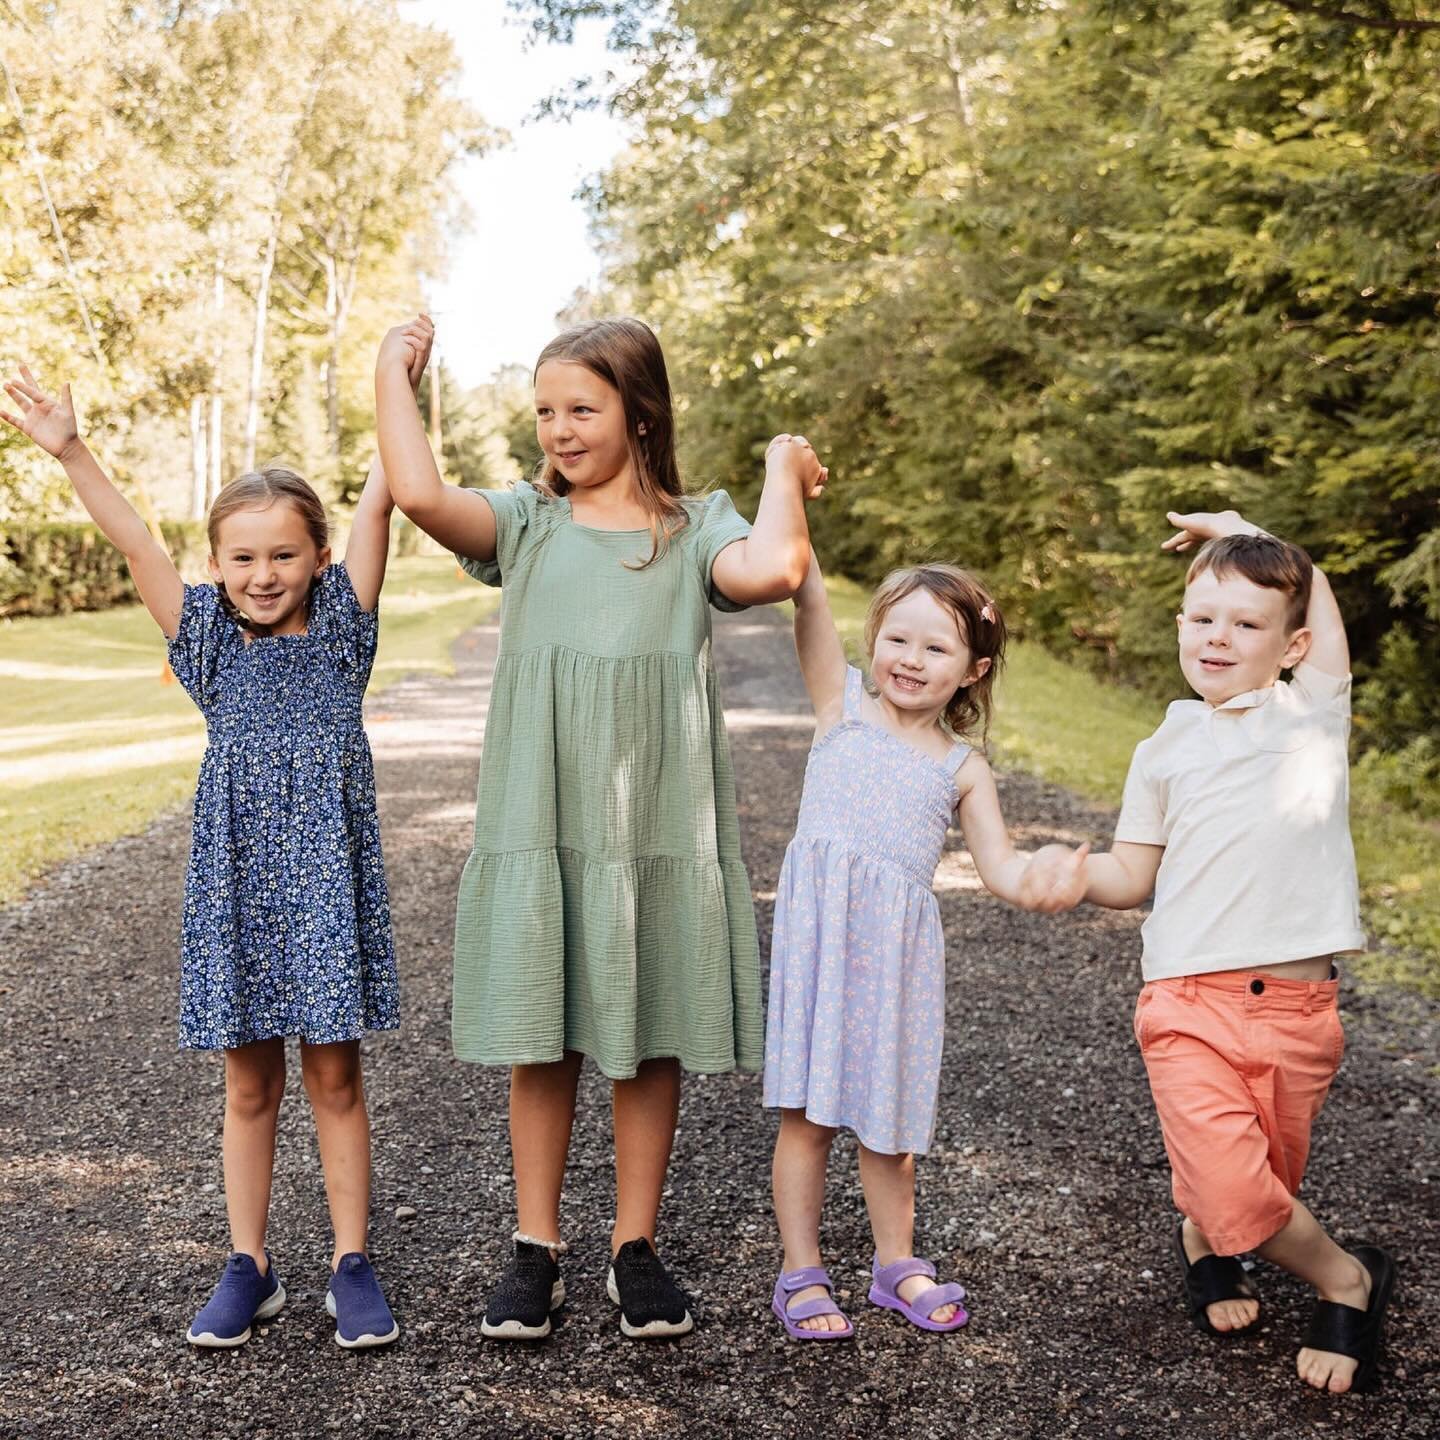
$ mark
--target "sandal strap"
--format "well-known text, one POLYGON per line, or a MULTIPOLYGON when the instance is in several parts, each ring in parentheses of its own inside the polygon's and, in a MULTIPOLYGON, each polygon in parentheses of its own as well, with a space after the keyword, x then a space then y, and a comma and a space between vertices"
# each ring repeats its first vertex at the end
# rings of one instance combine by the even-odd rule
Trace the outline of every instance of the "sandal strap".
POLYGON ((906 1279, 915 1276, 923 1276, 934 1281, 937 1272, 934 1265, 928 1261, 914 1256, 902 1258, 883 1267, 878 1264, 878 1256, 872 1267, 873 1277, 885 1291, 896 1292, 898 1285, 906 1279))
POLYGON ((843 1317, 843 1313, 833 1299, 826 1296, 784 1305, 786 1315, 793 1323, 826 1315, 835 1315, 843 1317))
POLYGON ((913 1300, 906 1302, 913 1311, 928 1318, 938 1309, 946 1305, 959 1305, 966 1295, 964 1287, 954 1282, 948 1282, 928 1288, 922 1292, 913 1300))
POLYGON ((1221 1256, 1212 1254, 1190 1263, 1185 1275, 1185 1287, 1192 1309, 1202 1311, 1210 1304, 1237 1299, 1258 1299, 1257 1291, 1240 1261, 1232 1256, 1221 1256))
POLYGON ((1371 1351, 1370 1339, 1371 1317, 1368 1312, 1336 1302, 1317 1300, 1303 1338, 1303 1345, 1308 1348, 1326 1351, 1362 1361, 1371 1351))
POLYGON ((828 1290, 833 1290, 833 1285, 825 1267, 821 1266, 811 1266, 780 1273, 777 1285, 788 1294, 816 1285, 822 1286, 828 1290))

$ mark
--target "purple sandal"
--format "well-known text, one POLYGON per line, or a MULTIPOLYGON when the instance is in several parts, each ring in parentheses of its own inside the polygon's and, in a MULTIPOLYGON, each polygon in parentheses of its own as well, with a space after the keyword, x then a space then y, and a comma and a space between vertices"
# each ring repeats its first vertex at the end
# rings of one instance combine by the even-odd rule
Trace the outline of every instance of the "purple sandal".
POLYGON ((896 1310, 917 1327, 930 1332, 949 1332, 964 1326, 970 1317, 960 1302, 966 1297, 964 1287, 952 1282, 933 1286, 923 1292, 912 1302, 907 1302, 898 1294, 898 1286, 907 1278, 922 1275, 933 1280, 936 1276, 935 1267, 928 1261, 914 1257, 903 1258, 886 1266, 880 1266, 877 1255, 872 1263, 873 1282, 868 1297, 871 1303, 882 1308, 896 1310), (947 1304, 956 1305, 956 1313, 948 1322, 940 1323, 929 1319, 931 1313, 947 1304))
POLYGON ((772 1300, 772 1311, 781 1322, 790 1338, 796 1340, 840 1340, 854 1337, 854 1327, 830 1296, 797 1302, 792 1309, 788 1303, 791 1295, 810 1286, 821 1286, 833 1293, 833 1286, 825 1267, 814 1266, 781 1273, 777 1279, 772 1300), (818 1317, 823 1315, 839 1315, 844 1321, 844 1328, 839 1330, 804 1329, 796 1322, 818 1317))

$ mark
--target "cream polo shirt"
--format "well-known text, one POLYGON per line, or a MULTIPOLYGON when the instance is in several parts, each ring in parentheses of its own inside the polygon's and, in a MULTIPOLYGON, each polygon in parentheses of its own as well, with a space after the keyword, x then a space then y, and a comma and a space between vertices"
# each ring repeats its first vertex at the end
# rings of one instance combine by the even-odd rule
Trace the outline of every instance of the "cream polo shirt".
POLYGON ((1348 822, 1348 749, 1350 678, 1327 675, 1302 661, 1290 682, 1241 694, 1214 708, 1199 699, 1173 702, 1157 732, 1136 747, 1114 840, 1165 847, 1156 880, 1153 911, 1143 924, 1143 975, 1147 981, 1269 964, 1366 948, 1358 907, 1358 882, 1348 822))

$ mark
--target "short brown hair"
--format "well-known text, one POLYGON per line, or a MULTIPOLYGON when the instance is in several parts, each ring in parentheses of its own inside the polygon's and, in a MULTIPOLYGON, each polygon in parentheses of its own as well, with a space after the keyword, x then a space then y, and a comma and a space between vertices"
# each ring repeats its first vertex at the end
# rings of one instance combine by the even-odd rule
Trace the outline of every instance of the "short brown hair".
POLYGON ((258 470, 240 475, 224 486, 213 503, 208 515, 207 532, 212 553, 217 553, 220 523, 230 514, 240 510, 263 510, 282 500, 292 504, 300 514, 319 552, 329 545, 329 526, 323 503, 310 485, 297 473, 286 467, 272 463, 258 470))
POLYGON ((1290 634, 1305 626, 1312 584, 1313 564, 1307 553, 1298 546, 1270 535, 1237 534, 1213 538, 1204 543, 1192 561, 1186 576, 1187 587, 1200 575, 1208 572, 1220 579, 1237 573, 1259 587, 1278 589, 1287 597, 1286 622, 1290 634))
POLYGON ((864 637, 867 655, 873 658, 876 640, 888 612, 900 601, 918 590, 924 589, 955 618, 961 637, 971 652, 972 663, 987 658, 991 663, 985 674, 970 685, 959 688, 946 706, 943 718, 954 734, 968 739, 977 735, 982 745, 987 735, 993 708, 993 688, 1004 658, 1007 632, 1002 614, 984 585, 972 574, 952 564, 928 563, 892 571, 886 576, 870 601, 865 620, 864 637))
MULTIPOLYGON (((643 568, 661 557, 676 534, 686 526, 687 516, 682 500, 684 491, 676 456, 673 404, 663 352, 656 334, 639 319, 623 316, 584 322, 561 333, 544 347, 536 362, 534 374, 550 360, 581 364, 618 392, 626 424, 627 449, 643 506, 651 517, 652 553, 643 565, 631 568, 643 568)), ((564 497, 572 485, 546 458, 538 468, 535 483, 542 491, 564 497)))

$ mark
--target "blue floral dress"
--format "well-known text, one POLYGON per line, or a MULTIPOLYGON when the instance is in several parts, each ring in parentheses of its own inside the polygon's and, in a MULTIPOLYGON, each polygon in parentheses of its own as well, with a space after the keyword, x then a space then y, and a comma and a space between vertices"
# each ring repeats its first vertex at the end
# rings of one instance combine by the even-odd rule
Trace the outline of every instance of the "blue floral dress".
POLYGON ((208 740, 197 783, 182 936, 180 1047, 225 1049, 292 1034, 314 1044, 353 1040, 366 1030, 398 1027, 398 990, 370 751, 362 724, 362 702, 377 644, 378 615, 361 610, 344 565, 332 564, 319 577, 311 595, 307 634, 245 638, 212 585, 186 586, 179 628, 168 649, 172 670, 206 718, 208 740))

